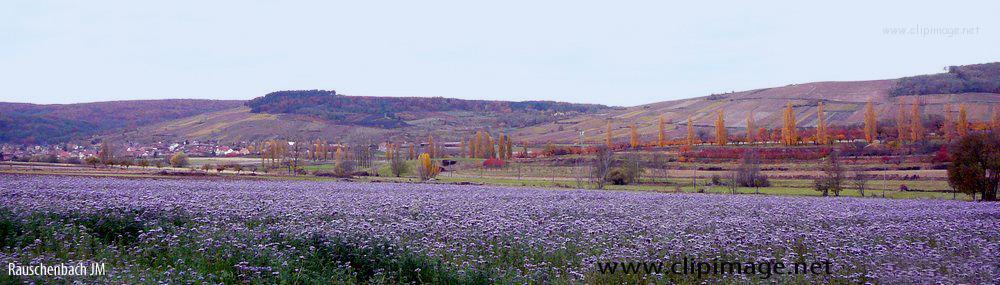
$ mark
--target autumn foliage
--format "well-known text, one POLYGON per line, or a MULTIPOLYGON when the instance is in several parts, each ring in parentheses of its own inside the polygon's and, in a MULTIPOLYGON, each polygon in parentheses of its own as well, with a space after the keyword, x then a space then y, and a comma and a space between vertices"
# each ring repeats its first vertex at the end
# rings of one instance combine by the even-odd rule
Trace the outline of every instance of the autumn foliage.
POLYGON ((819 102, 817 114, 818 123, 816 131, 815 142, 819 144, 825 145, 830 143, 830 138, 828 134, 827 126, 825 118, 825 113, 824 106, 823 102, 819 102))
POLYGON ((725 126, 724 115, 724 111, 720 109, 718 112, 718 116, 716 122, 716 144, 722 146, 726 145, 728 136, 727 131, 725 126))
POLYGON ((871 99, 866 103, 865 116, 865 128, 864 132, 866 141, 872 143, 878 137, 877 130, 877 124, 876 115, 874 109, 873 103, 871 99))
POLYGON ((435 164, 428 153, 422 153, 418 158, 418 171, 421 179, 425 180, 433 178, 437 176, 440 172, 440 168, 435 164))
POLYGON ((798 139, 797 134, 796 119, 794 111, 791 102, 787 102, 786 108, 784 114, 784 127, 782 131, 782 140, 784 144, 789 145, 793 145, 797 143, 798 139))
POLYGON ((921 111, 921 105, 919 99, 915 98, 912 103, 910 123, 911 123, 910 129, 911 133, 911 140, 915 142, 919 142, 923 141, 924 137, 924 129, 921 111))

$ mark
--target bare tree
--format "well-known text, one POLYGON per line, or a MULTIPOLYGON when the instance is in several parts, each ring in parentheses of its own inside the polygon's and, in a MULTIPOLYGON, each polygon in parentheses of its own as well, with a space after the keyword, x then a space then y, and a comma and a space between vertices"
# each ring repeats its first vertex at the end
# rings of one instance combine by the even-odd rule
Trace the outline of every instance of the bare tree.
POLYGON ((645 171, 644 166, 641 160, 641 156, 639 155, 638 151, 632 151, 627 153, 621 167, 622 172, 625 174, 626 182, 629 184, 636 184, 640 181, 641 177, 645 171))
POLYGON ((371 174, 374 172, 370 170, 373 168, 374 154, 373 147, 371 143, 360 143, 356 147, 352 147, 353 151, 354 166, 371 174))
POLYGON ((658 152, 653 154, 650 166, 652 168, 652 172, 657 174, 655 178, 661 179, 666 182, 668 177, 667 168, 667 161, 666 156, 658 152))
POLYGON ((397 153, 393 153, 389 158, 390 169, 394 176, 399 177, 409 172, 409 165, 405 159, 403 155, 397 153))
POLYGON ((605 146, 598 146, 596 151, 592 169, 594 170, 591 178, 592 182, 596 184, 597 189, 603 189, 611 170, 614 154, 612 150, 605 146))
POLYGON ((740 184, 738 181, 740 176, 739 171, 733 171, 729 173, 729 178, 725 183, 726 187, 730 190, 731 194, 738 194, 738 186, 739 188, 740 184))
POLYGON ((867 187, 867 184, 869 180, 869 175, 864 172, 863 168, 858 167, 854 169, 853 177, 853 184, 858 191, 861 197, 865 196, 864 192, 867 187))
POLYGON ((735 181, 741 186, 755 188, 755 193, 759 194, 759 188, 770 186, 768 178, 761 171, 761 167, 762 161, 757 153, 756 149, 749 149, 744 152, 741 159, 741 163, 736 172, 735 181))
POLYGON ((844 179, 844 170, 840 160, 838 151, 833 151, 825 158, 823 160, 821 168, 823 175, 814 179, 814 186, 816 190, 822 192, 823 196, 828 196, 828 192, 832 192, 837 197, 843 189, 842 183, 844 179))
POLYGON ((288 143, 291 145, 291 154, 292 158, 288 164, 289 168, 288 169, 291 174, 296 175, 298 172, 300 166, 299 159, 306 149, 305 143, 293 141, 288 143))

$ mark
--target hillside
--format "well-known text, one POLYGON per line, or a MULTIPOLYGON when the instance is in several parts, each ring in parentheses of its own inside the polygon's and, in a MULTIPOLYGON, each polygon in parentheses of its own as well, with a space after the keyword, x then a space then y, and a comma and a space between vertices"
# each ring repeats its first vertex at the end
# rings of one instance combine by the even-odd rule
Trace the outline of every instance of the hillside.
POLYGON ((0 142, 34 144, 55 143, 73 139, 83 139, 92 135, 136 129, 146 125, 240 106, 243 101, 176 99, 167 100, 139 100, 68 104, 49 104, 45 105, 21 103, 0 103, 0 142))
POLYGON ((396 140, 423 140, 427 134, 433 134, 440 139, 457 140, 461 135, 483 128, 509 131, 584 115, 610 111, 611 107, 601 105, 538 101, 511 102, 506 101, 469 100, 435 97, 385 97, 340 95, 333 91, 310 90, 306 91, 278 91, 246 102, 246 106, 227 109, 155 124, 127 133, 123 139, 137 140, 208 139, 226 142, 273 138, 304 139, 323 139, 331 141, 363 141, 391 139, 396 140))
POLYGON ((959 93, 1000 93, 1000 63, 987 63, 962 66, 951 66, 947 73, 924 75, 901 78, 890 91, 891 96, 909 95, 948 94, 959 93))
MULTIPOLYGON (((953 93, 934 93, 940 90, 954 90, 928 79, 959 77, 956 73, 975 71, 984 71, 975 76, 962 76, 970 82, 981 82, 962 86, 980 86, 975 88, 987 88, 1000 82, 1000 73, 992 71, 1000 69, 1000 62, 970 66, 952 67, 949 73, 885 80, 842 82, 819 82, 760 89, 679 100, 661 102, 631 107, 600 114, 587 115, 519 130, 514 135, 527 141, 577 142, 582 131, 586 141, 603 143, 608 119, 612 121, 615 141, 627 141, 629 124, 636 123, 644 140, 656 140, 658 117, 663 116, 668 123, 668 134, 673 138, 684 137, 686 128, 686 120, 690 115, 699 133, 713 134, 718 110, 724 110, 725 124, 731 134, 745 134, 745 121, 752 111, 757 127, 780 128, 783 121, 781 113, 787 102, 792 102, 798 126, 804 128, 816 126, 817 103, 824 102, 827 117, 831 126, 853 126, 862 124, 865 104, 870 98, 874 103, 880 121, 892 121, 896 114, 899 102, 911 103, 915 97, 922 101, 925 118, 941 119, 945 103, 963 104, 968 108, 970 119, 978 121, 988 120, 993 108, 1000 108, 1000 94, 985 92, 953 93), (909 94, 914 86, 928 86, 913 95, 909 94)), ((962 90, 981 90, 977 89, 957 89, 962 90)))
POLYGON ((552 121, 553 116, 569 116, 590 113, 610 108, 602 105, 568 103, 549 101, 525 101, 521 102, 478 100, 470 100, 436 97, 397 97, 351 96, 339 95, 335 91, 315 90, 278 91, 251 100, 246 104, 253 113, 288 114, 304 115, 334 122, 341 125, 349 125, 386 128, 396 128, 412 126, 408 121, 425 118, 434 113, 462 111, 475 112, 494 117, 498 120, 498 126, 517 128, 552 121))
POLYGON ((733 136, 745 133, 745 119, 753 112, 757 126, 771 129, 780 128, 783 108, 787 102, 793 103, 799 127, 808 128, 816 125, 816 110, 819 102, 824 102, 831 126, 856 126, 862 124, 864 104, 871 99, 884 126, 893 121, 901 102, 911 103, 915 97, 924 105, 923 111, 928 124, 940 121, 945 103, 966 105, 971 120, 985 121, 1000 102, 1000 62, 951 67, 947 73, 914 76, 896 79, 843 82, 813 82, 661 102, 627 108, 545 101, 527 101, 521 102, 459 99, 435 97, 384 97, 343 95, 331 90, 278 91, 247 101, 187 100, 145 100, 56 105, 0 103, 0 142, 29 143, 51 143, 100 135, 108 138, 141 141, 208 139, 226 142, 280 138, 299 140, 320 138, 331 141, 424 140, 429 133, 443 140, 456 140, 476 130, 507 131, 520 140, 532 142, 577 142, 582 131, 585 139, 591 142, 603 142, 607 120, 612 120, 616 141, 626 141, 628 124, 637 123, 644 140, 654 140, 656 136, 658 117, 666 118, 671 138, 683 137, 687 117, 691 117, 699 133, 712 134, 718 109, 724 110, 726 125, 733 136))

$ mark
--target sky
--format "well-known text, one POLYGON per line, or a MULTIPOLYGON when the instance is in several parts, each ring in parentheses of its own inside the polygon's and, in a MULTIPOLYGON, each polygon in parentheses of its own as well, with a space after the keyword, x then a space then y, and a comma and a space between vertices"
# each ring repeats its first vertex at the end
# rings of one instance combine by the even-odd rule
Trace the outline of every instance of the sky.
POLYGON ((445 97, 497 100, 548 100, 628 106, 727 92, 818 81, 874 80, 940 72, 947 66, 1000 61, 1000 1, 809 1, 290 1, 54 1, 8 0, 0 2, 0 101, 50 104, 143 99, 186 98, 247 100, 278 90, 327 89, 346 95, 445 97))

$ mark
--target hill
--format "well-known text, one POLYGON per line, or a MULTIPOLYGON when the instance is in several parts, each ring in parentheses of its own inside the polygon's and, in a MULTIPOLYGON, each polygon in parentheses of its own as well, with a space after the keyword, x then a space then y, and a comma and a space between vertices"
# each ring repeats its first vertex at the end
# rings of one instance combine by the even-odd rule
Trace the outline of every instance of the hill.
POLYGON ((167 100, 141 100, 67 104, 54 104, 0 103, 0 142, 31 144, 57 143, 73 139, 82 139, 94 135, 135 129, 142 126, 240 106, 244 101, 177 99, 167 100))
POLYGON ((987 63, 962 66, 950 66, 948 73, 915 76, 901 78, 890 91, 891 96, 908 95, 948 94, 955 93, 1000 93, 1000 63, 987 63))
POLYGON ((952 67, 948 73, 884 80, 841 82, 819 82, 712 95, 680 100, 667 101, 631 107, 604 113, 587 115, 521 129, 513 135, 528 141, 578 142, 582 131, 584 139, 590 142, 604 142, 608 119, 612 122, 612 131, 616 141, 627 141, 629 124, 636 123, 643 140, 656 140, 659 116, 663 116, 668 123, 667 128, 669 136, 676 138, 685 136, 687 118, 691 117, 698 133, 710 135, 714 133, 714 126, 718 110, 724 110, 725 123, 730 134, 745 134, 745 121, 752 111, 757 127, 780 128, 783 122, 782 112, 788 102, 792 102, 798 126, 802 128, 815 127, 817 123, 816 115, 818 102, 824 102, 828 123, 833 126, 859 126, 863 124, 864 106, 869 99, 873 101, 880 121, 891 122, 897 113, 900 102, 910 103, 915 99, 922 101, 924 116, 933 122, 941 120, 945 103, 966 105, 971 120, 981 121, 988 120, 993 108, 1000 108, 1000 95, 996 92, 978 92, 994 90, 989 87, 1000 83, 1000 63, 952 67), (979 82, 974 84, 955 83, 968 89, 953 89, 947 85, 935 84, 942 78, 963 78, 957 82, 979 82), (977 92, 951 92, 956 90, 977 92))
POLYGON ((546 101, 525 101, 521 102, 459 99, 435 97, 384 97, 343 95, 331 90, 278 91, 247 101, 183 100, 145 100, 56 105, 0 103, 0 142, 31 143, 52 143, 98 135, 109 138, 139 141, 206 139, 228 142, 281 138, 299 140, 320 138, 332 141, 425 140, 428 133, 444 140, 456 140, 476 130, 486 129, 512 133, 517 140, 533 142, 577 142, 581 135, 590 142, 603 142, 608 119, 612 121, 616 141, 626 141, 628 124, 636 123, 644 140, 656 139, 658 117, 662 116, 668 123, 668 134, 674 138, 683 137, 687 118, 691 118, 699 133, 712 134, 717 110, 724 110, 726 125, 732 135, 744 134, 746 117, 753 113, 757 126, 772 129, 781 127, 782 110, 787 102, 793 103, 799 128, 816 126, 816 110, 819 102, 824 102, 831 126, 857 126, 862 124, 864 104, 869 100, 874 101, 882 126, 888 126, 896 115, 900 104, 920 99, 927 124, 939 124, 945 103, 966 105, 971 120, 986 121, 1000 102, 1000 62, 951 67, 947 73, 924 75, 895 79, 843 82, 817 82, 751 90, 661 102, 625 108, 546 101))
POLYGON ((580 104, 546 101, 525 101, 521 102, 459 99, 435 97, 396 97, 350 96, 338 94, 334 91, 316 90, 299 91, 278 91, 247 101, 244 106, 154 124, 126 134, 124 139, 135 140, 206 139, 228 142, 273 138, 304 139, 325 139, 331 141, 362 141, 391 139, 412 141, 426 139, 426 134, 433 134, 440 139, 455 140, 474 130, 485 128, 496 130, 510 131, 583 115, 610 111, 612 107, 590 104, 580 104))
POLYGON ((477 112, 496 117, 501 126, 517 128, 550 121, 552 115, 560 116, 591 113, 610 108, 602 105, 568 103, 549 101, 526 101, 520 102, 502 101, 470 100, 436 97, 387 97, 338 95, 335 91, 315 90, 306 91, 283 91, 275 92, 251 100, 246 104, 253 113, 288 114, 306 115, 335 122, 339 124, 388 128, 395 128, 411 126, 407 121, 420 118, 431 113, 460 111, 477 112))

